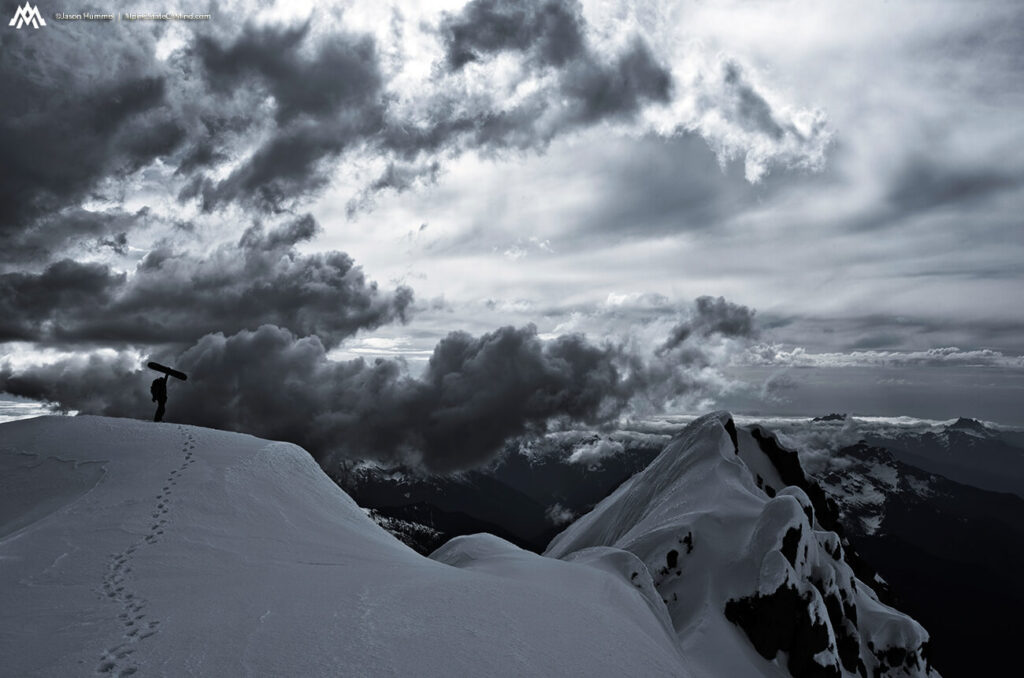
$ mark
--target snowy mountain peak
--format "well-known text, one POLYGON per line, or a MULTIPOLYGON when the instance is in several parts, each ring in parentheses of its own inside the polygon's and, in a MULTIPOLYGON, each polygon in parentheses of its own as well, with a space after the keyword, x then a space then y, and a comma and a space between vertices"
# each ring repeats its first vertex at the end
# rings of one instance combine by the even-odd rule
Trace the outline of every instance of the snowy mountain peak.
POLYGON ((645 564, 670 616, 680 647, 699 675, 775 675, 779 668, 793 676, 935 676, 926 659, 928 634, 916 621, 880 602, 872 588, 857 578, 845 555, 840 536, 819 524, 811 497, 801 487, 783 483, 782 478, 804 477, 795 456, 773 459, 762 450, 762 441, 770 439, 762 430, 737 430, 728 414, 719 412, 697 419, 672 440, 657 459, 551 541, 546 555, 565 558, 579 549, 606 546, 632 552, 645 564))
POLYGON ((951 432, 955 431, 978 437, 987 438, 994 438, 996 434, 989 430, 982 422, 970 418, 960 417, 952 424, 945 427, 945 432, 951 432))

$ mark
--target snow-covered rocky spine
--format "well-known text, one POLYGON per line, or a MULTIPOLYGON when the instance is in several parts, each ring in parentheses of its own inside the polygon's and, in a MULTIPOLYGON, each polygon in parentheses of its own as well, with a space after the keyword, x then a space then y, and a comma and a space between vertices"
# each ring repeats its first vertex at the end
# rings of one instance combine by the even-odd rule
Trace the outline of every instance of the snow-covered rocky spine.
POLYGON ((821 527, 812 498, 792 481, 809 486, 798 464, 781 468, 758 444, 765 432, 737 431, 728 413, 715 413, 698 419, 677 436, 654 462, 555 538, 546 554, 563 558, 580 549, 597 546, 619 547, 636 555, 645 565, 671 619, 682 650, 702 675, 747 675, 768 673, 771 669, 760 662, 772 662, 795 677, 884 676, 937 676, 927 659, 928 634, 916 621, 880 601, 874 590, 855 575, 838 533, 821 527))

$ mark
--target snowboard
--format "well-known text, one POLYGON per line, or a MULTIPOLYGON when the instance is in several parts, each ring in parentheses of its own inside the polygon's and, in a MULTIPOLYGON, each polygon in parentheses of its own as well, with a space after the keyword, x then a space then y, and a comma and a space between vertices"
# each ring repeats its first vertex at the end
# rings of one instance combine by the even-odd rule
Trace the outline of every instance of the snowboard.
POLYGON ((187 375, 182 372, 155 362, 150 362, 146 365, 151 369, 161 372, 181 380, 187 380, 187 375))

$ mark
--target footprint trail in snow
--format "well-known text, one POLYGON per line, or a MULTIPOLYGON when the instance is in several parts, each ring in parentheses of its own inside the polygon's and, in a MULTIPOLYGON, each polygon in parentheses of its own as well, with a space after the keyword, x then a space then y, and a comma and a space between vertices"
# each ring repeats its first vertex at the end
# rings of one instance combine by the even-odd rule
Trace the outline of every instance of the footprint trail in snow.
POLYGON ((123 627, 123 634, 118 643, 105 650, 96 669, 97 675, 130 676, 137 674, 139 668, 131 659, 137 643, 158 633, 160 622, 149 618, 145 610, 148 602, 131 587, 131 577, 134 555, 141 549, 158 543, 170 521, 169 515, 172 505, 172 496, 179 477, 195 462, 194 450, 197 440, 186 427, 179 427, 183 440, 181 451, 183 456, 183 462, 169 474, 155 499, 150 516, 152 521, 148 532, 122 552, 112 555, 103 584, 103 594, 112 601, 120 604, 121 610, 117 617, 123 627))

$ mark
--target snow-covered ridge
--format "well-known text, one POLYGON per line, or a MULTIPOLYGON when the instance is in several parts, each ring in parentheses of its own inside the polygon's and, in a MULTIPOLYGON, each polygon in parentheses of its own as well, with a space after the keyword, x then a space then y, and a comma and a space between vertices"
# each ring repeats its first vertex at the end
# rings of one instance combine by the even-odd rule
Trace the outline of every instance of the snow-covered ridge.
POLYGON ((0 425, 0 640, 1 674, 15 676, 498 676, 689 676, 664 616, 652 613, 652 587, 639 587, 622 573, 630 556, 608 550, 568 561, 544 558, 485 535, 452 542, 436 561, 420 556, 379 527, 296 446, 202 428, 93 417, 48 417, 0 425))
POLYGON ((700 675, 792 675, 796 676, 937 675, 925 658, 928 633, 915 621, 880 602, 872 589, 854 576, 838 535, 821 527, 809 496, 799 487, 785 485, 779 472, 749 430, 736 430, 728 413, 714 413, 692 422, 653 463, 554 539, 545 555, 564 557, 578 549, 605 546, 632 552, 645 564, 669 612, 682 651, 700 675))
POLYGON ((193 427, 93 417, 49 417, 0 425, 0 589, 5 592, 0 621, 0 652, 11 675, 255 675, 722 676, 930 675, 923 652, 928 635, 916 622, 879 602, 869 587, 854 577, 837 534, 822 529, 807 493, 782 481, 784 477, 750 432, 736 429, 727 413, 716 413, 691 423, 653 462, 553 541, 545 558, 486 533, 453 539, 425 559, 383 530, 321 471, 301 447, 193 427))

